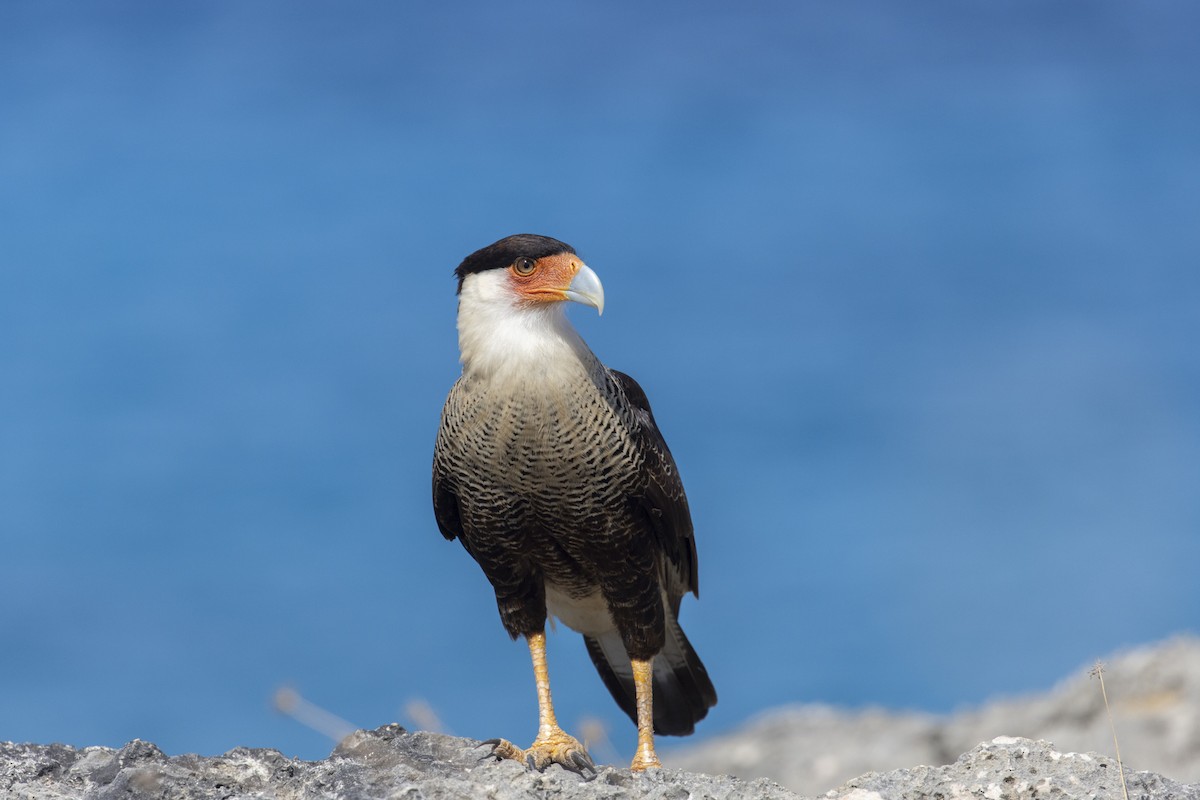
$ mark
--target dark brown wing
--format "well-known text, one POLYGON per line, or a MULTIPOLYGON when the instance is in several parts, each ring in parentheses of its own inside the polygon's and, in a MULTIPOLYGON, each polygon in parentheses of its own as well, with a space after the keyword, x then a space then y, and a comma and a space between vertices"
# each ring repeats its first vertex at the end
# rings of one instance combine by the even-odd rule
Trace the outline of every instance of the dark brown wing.
POLYGON ((462 535, 461 521, 459 516, 458 499, 448 483, 439 473, 435 465, 433 477, 433 502, 435 517, 440 531, 447 540, 452 540, 462 535))
POLYGON ((653 416, 646 394, 633 378, 621 372, 609 369, 610 373, 622 390, 633 411, 636 423, 635 438, 648 474, 644 493, 632 499, 643 512, 670 567, 668 595, 677 614, 679 599, 687 590, 698 596, 698 576, 697 557, 690 512, 684 488, 673 458, 653 416))
MULTIPOLYGON (((631 499, 645 521, 666 561, 666 592, 670 606, 665 615, 665 643, 653 662, 653 719, 656 734, 688 735, 717 701, 717 694, 707 671, 678 624, 680 600, 687 591, 698 593, 697 557, 689 506, 676 465, 655 420, 645 393, 633 378, 614 370, 608 370, 634 412, 635 442, 643 458, 647 477, 640 494, 631 499)), ((585 636, 588 653, 606 686, 616 701, 636 724, 636 695, 629 656, 620 635, 613 633, 596 638, 585 636)))
POLYGON ((461 537, 463 532, 457 495, 440 458, 443 446, 443 430, 440 429, 435 447, 435 454, 432 473, 432 490, 435 519, 442 534, 448 541, 461 537))

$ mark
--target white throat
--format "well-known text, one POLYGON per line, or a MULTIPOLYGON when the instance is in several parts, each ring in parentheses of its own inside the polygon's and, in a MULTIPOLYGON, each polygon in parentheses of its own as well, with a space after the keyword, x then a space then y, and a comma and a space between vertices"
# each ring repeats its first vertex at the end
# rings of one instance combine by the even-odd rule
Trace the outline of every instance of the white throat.
POLYGON ((508 286, 506 273, 501 269, 467 275, 460 294, 457 320, 460 354, 465 376, 526 380, 559 376, 567 373, 592 372, 598 361, 565 316, 565 301, 532 305, 517 302, 508 286))

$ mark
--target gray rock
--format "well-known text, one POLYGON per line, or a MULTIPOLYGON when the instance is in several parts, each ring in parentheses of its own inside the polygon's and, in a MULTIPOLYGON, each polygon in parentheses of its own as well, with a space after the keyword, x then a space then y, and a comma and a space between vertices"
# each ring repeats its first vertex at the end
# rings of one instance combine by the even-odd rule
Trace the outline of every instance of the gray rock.
MULTIPOLYGON (((279 800, 453 800, 481 798, 496 800, 619 800, 626 797, 665 800, 795 800, 800 797, 765 779, 750 781, 664 769, 641 774, 605 767, 591 781, 553 766, 544 773, 532 772, 514 761, 480 760, 479 742, 439 734, 406 732, 398 724, 349 735, 325 761, 309 762, 290 759, 273 750, 236 749, 218 757, 167 756, 150 743, 135 741, 118 750, 93 746, 79 750, 61 745, 0 744, 0 797, 21 800, 238 800, 245 798, 273 798, 279 800)), ((978 746, 949 766, 912 768, 863 775, 824 795, 829 800, 1029 800, 1121 797, 1120 775, 1115 760, 1099 756, 1056 752, 1050 742, 1002 737, 978 746)), ((1200 786, 1186 786, 1152 773, 1126 773, 1131 798, 1138 800, 1200 800, 1200 786)))
MULTIPOLYGON (((980 742, 1004 735, 1049 740, 1070 751, 1114 754, 1112 733, 1098 681, 1089 675, 1091 665, 1086 665, 1047 693, 997 701, 948 716, 879 710, 851 711, 822 706, 802 706, 773 711, 730 734, 691 747, 659 754, 668 766, 689 770, 720 772, 748 778, 768 777, 801 794, 816 795, 863 772, 885 772, 916 764, 945 765, 980 742)), ((1200 638, 1180 637, 1109 658, 1104 677, 1124 763, 1193 783, 1200 782, 1200 638)))
MULTIPOLYGON (((841 783, 823 796, 829 800, 1030 800, 1123 797, 1116 758, 1081 751, 1107 751, 1112 739, 1097 682, 1084 670, 1046 695, 995 703, 950 717, 878 711, 849 713, 821 706, 778 711, 741 731, 667 758, 671 768, 640 774, 604 766, 591 781, 553 766, 544 773, 529 772, 522 764, 485 759, 477 741, 430 733, 409 733, 397 725, 352 733, 322 762, 292 760, 275 751, 239 748, 217 757, 167 756, 152 744, 135 740, 121 749, 0 743, 0 797, 4 800, 237 800, 241 798, 375 800, 449 800, 453 798, 611 800, 634 797, 661 800, 768 800, 800 797, 761 775, 774 775, 811 797, 841 783), (1075 752, 1059 752, 1043 737, 1052 731, 1075 752), (701 773, 736 773, 742 778, 701 773)), ((1104 674, 1118 729, 1129 796, 1135 800, 1200 800, 1200 639, 1179 639, 1114 658, 1104 674)))
POLYGON ((659 752, 664 765, 685 770, 718 772, 749 778, 768 777, 803 795, 816 795, 866 772, 891 770, 918 764, 944 764, 954 760, 963 750, 947 754, 940 747, 938 718, 927 714, 890 712, 878 709, 853 712, 826 706, 812 705, 773 711, 733 732, 685 749, 659 752))
POLYGON ((883 773, 868 773, 824 795, 832 800, 1030 800, 1034 798, 1060 798, 1064 800, 1093 800, 1097 798, 1123 798, 1127 786, 1128 797, 1164 800, 1199 800, 1200 785, 1186 786, 1149 772, 1124 773, 1125 786, 1116 760, 1091 754, 1058 753, 1050 742, 1008 737, 998 737, 971 750, 949 765, 936 767, 923 766, 883 773))
MULTIPOLYGON (((1189 782, 1200 782, 1200 637, 1178 637, 1159 644, 1130 650, 1105 660, 1104 681, 1124 763, 1189 782)), ((947 718, 940 738, 943 751, 960 752, 976 743, 1000 735, 1047 739, 1072 751, 1114 754, 1113 735, 1098 680, 1090 675, 1092 665, 1084 665, 1046 694, 997 701, 947 718)))
POLYGON ((409 733, 397 725, 350 734, 325 761, 309 762, 290 759, 273 750, 238 748, 218 757, 167 756, 150 743, 135 740, 119 750, 92 746, 81 750, 61 745, 0 744, 0 797, 21 800, 237 800, 241 798, 276 798, 280 800, 472 800, 479 798, 502 800, 563 798, 567 800, 619 800, 623 798, 738 800, 789 800, 796 795, 767 780, 745 781, 736 778, 687 774, 670 768, 643 774, 603 767, 592 781, 554 766, 544 773, 532 772, 514 761, 480 760, 479 742, 431 733, 409 733))

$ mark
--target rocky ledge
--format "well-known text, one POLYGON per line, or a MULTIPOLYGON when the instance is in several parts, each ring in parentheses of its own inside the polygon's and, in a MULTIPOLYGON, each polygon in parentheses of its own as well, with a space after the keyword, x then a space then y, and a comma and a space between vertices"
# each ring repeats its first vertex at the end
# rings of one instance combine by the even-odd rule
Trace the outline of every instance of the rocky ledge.
MULTIPOLYGON (((151 800, 234 800, 238 798, 416 800, 550 798, 590 799, 649 798, 679 800, 739 800, 801 797, 766 779, 748 780, 665 769, 635 775, 628 770, 603 767, 590 781, 554 766, 544 773, 531 772, 517 762, 480 759, 482 751, 477 741, 424 732, 411 733, 393 725, 349 735, 326 760, 311 762, 290 759, 273 750, 239 748, 217 757, 167 756, 152 744, 137 740, 118 750, 100 747, 74 748, 61 745, 0 744, 0 797, 27 800, 151 800)), ((1116 761, 1099 755, 1056 752, 1050 742, 1001 737, 975 747, 948 766, 927 766, 863 775, 824 795, 831 800, 904 800, 922 798, 941 800, 1023 800, 1027 798, 1122 798, 1122 778, 1116 761)), ((1150 772, 1124 773, 1129 798, 1153 800, 1200 800, 1200 785, 1184 785, 1150 772)))
POLYGON ((802 795, 816 795, 866 772, 886 773, 916 764, 946 765, 978 744, 1002 734, 1052 742, 1065 752, 1114 754, 1113 725, 1119 734, 1120 753, 1126 765, 1172 777, 1186 783, 1200 783, 1200 637, 1180 636, 1154 645, 1136 648, 1106 658, 1107 703, 1091 665, 1082 665, 1050 691, 1001 699, 945 716, 885 709, 849 709, 812 705, 774 710, 728 733, 660 754, 667 766, 693 771, 734 774, 747 779, 767 777, 802 795))

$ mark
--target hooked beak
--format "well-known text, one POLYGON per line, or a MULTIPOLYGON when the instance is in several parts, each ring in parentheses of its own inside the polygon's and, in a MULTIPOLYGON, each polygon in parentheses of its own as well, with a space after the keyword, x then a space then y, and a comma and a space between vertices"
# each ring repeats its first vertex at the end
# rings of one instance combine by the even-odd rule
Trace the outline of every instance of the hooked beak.
POLYGON ((564 294, 566 299, 596 308, 599 314, 603 314, 604 300, 604 290, 599 278, 594 271, 584 264, 580 263, 577 271, 564 294))

